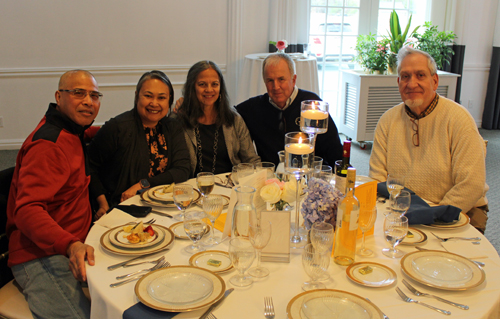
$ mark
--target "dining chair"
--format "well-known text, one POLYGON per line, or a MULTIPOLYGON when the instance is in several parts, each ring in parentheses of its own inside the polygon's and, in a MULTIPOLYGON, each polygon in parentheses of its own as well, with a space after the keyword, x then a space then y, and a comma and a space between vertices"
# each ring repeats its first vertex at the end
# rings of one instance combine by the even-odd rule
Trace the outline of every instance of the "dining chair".
POLYGON ((7 202, 12 178, 14 171, 14 167, 3 170, 0 173, 0 228, 4 232, 0 234, 0 293, 0 318, 16 319, 33 318, 27 302, 20 288, 14 279, 10 269, 7 265, 8 253, 8 236, 4 233, 7 219, 6 211, 7 209, 7 202))

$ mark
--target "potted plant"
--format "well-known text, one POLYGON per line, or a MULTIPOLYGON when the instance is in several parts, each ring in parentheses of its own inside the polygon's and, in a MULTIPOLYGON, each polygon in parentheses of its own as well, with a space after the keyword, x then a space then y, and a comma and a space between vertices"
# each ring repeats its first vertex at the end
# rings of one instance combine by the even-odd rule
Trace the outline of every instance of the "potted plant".
POLYGON ((383 74, 387 68, 387 64, 386 57, 388 52, 387 41, 384 39, 377 42, 374 34, 369 33, 368 35, 359 35, 357 39, 357 43, 355 48, 358 53, 356 57, 356 61, 366 70, 370 73, 374 73, 383 74))
POLYGON ((416 48, 420 50, 424 51, 430 54, 434 59, 437 65, 438 69, 442 69, 445 62, 450 62, 452 56, 454 52, 450 45, 454 43, 454 40, 457 36, 451 31, 443 31, 439 32, 437 29, 437 26, 432 26, 432 22, 425 22, 424 26, 426 29, 424 33, 420 34, 416 33, 414 36, 417 40, 416 48))
POLYGON ((396 65, 397 59, 397 55, 399 51, 403 46, 407 44, 407 39, 413 36, 420 26, 417 26, 409 35, 408 32, 411 24, 412 16, 411 14, 406 27, 404 33, 401 33, 401 29, 398 16, 395 10, 393 10, 390 17, 390 24, 389 37, 385 37, 389 44, 389 47, 391 52, 388 56, 388 69, 389 73, 393 74, 397 73, 397 69, 396 65))

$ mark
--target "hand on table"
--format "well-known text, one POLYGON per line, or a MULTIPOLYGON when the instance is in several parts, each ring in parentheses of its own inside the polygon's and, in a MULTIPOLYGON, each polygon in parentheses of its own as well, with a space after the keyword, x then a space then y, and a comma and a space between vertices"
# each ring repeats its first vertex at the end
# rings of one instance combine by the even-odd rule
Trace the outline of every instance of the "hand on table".
POLYGON ((95 264, 94 253, 94 247, 84 244, 78 241, 73 243, 69 246, 67 251, 69 259, 69 263, 70 269, 73 275, 77 280, 85 282, 87 279, 86 275, 85 260, 87 260, 89 265, 92 266, 95 264))
POLYGON ((142 189, 140 183, 137 183, 133 185, 128 189, 124 192, 122 193, 121 198, 121 202, 122 202, 136 195, 138 191, 142 189))

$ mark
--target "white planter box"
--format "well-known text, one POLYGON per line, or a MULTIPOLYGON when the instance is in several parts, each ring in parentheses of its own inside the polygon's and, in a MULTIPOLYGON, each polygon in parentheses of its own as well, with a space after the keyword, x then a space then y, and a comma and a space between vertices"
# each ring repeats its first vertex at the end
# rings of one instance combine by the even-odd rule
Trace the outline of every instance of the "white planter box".
MULTIPOLYGON (((343 70, 342 75, 341 102, 335 123, 339 131, 354 141, 358 141, 363 149, 366 145, 365 141, 372 141, 374 137, 374 132, 379 119, 385 111, 401 102, 401 97, 399 93, 397 82, 397 75, 384 75, 366 74, 362 71, 358 70, 343 70)), ((438 71, 439 79, 439 84, 437 92, 442 96, 454 99, 455 97, 457 78, 461 75, 440 71, 438 71)))

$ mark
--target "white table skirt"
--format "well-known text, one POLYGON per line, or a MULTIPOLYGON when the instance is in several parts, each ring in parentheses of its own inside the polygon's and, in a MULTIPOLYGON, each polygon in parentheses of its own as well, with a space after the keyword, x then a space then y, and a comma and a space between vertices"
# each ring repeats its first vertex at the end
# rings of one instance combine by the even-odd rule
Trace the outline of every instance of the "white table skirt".
MULTIPOLYGON (((245 56, 243 70, 239 79, 238 86, 237 99, 235 105, 240 103, 252 97, 263 94, 267 92, 263 79, 262 72, 262 66, 264 59, 269 53, 261 53, 259 54, 250 54, 245 56)), ((319 95, 319 86, 317 62, 316 57, 308 57, 306 58, 298 58, 294 59, 297 77, 296 84, 298 88, 313 92, 319 95)))
MULTIPOLYGON (((291 299, 302 292, 301 284, 309 279, 302 268, 301 257, 302 250, 292 250, 291 263, 263 263, 270 271, 270 275, 263 279, 258 279, 249 287, 242 288, 234 287, 235 291, 213 312, 218 319, 249 318, 263 318, 263 296, 273 296, 277 319, 286 318, 286 307, 291 299)), ((422 247, 432 249, 442 249, 439 241, 432 236, 429 231, 433 231, 439 235, 478 236, 482 238, 481 247, 490 258, 481 259, 485 264, 486 281, 478 287, 465 291, 452 292, 430 288, 410 281, 419 290, 432 293, 453 301, 469 305, 470 309, 465 311, 430 298, 410 295, 416 299, 453 312, 449 318, 500 318, 500 258, 494 248, 487 239, 471 226, 467 226, 454 230, 439 230, 416 226, 428 235, 428 240, 422 247)), ((386 207, 380 206, 375 228, 375 235, 367 237, 366 246, 375 251, 375 256, 364 258, 356 257, 356 262, 367 261, 381 263, 393 269, 397 275, 397 284, 386 288, 371 288, 358 285, 350 281, 345 274, 346 267, 339 266, 332 261, 328 270, 331 279, 325 283, 327 288, 347 291, 369 299, 375 304, 391 319, 404 318, 441 318, 442 315, 422 306, 403 302, 395 291, 396 285, 409 294, 401 281, 405 276, 401 273, 400 259, 390 259, 381 254, 381 249, 387 245, 383 237, 383 212, 386 207)), ((124 311, 139 301, 134 293, 135 283, 130 283, 117 288, 110 288, 109 284, 116 282, 115 277, 142 268, 138 266, 133 268, 122 268, 112 271, 107 270, 107 266, 132 258, 116 255, 105 251, 100 245, 99 241, 103 233, 109 229, 95 224, 88 235, 86 242, 95 248, 96 266, 87 266, 88 280, 92 300, 91 319, 110 318, 121 318, 124 311)), ((184 240, 176 240, 164 257, 173 265, 188 265, 190 255, 182 250, 191 242, 184 240)), ((157 219, 156 224, 168 226, 176 221, 156 214, 150 214, 145 220, 153 217, 157 219)), ((198 318, 206 309, 179 314, 176 318, 198 318)), ((233 287, 229 282, 229 278, 235 275, 235 271, 220 275, 226 282, 227 288, 233 287)), ((216 186, 213 193, 229 195, 231 190, 216 186)), ((225 242, 211 249, 227 251, 229 243, 225 242)), ((139 196, 135 196, 124 204, 140 204, 139 196)), ((405 252, 415 252, 414 246, 398 246, 405 252)), ((176 209, 159 209, 173 214, 177 213, 176 209)))

